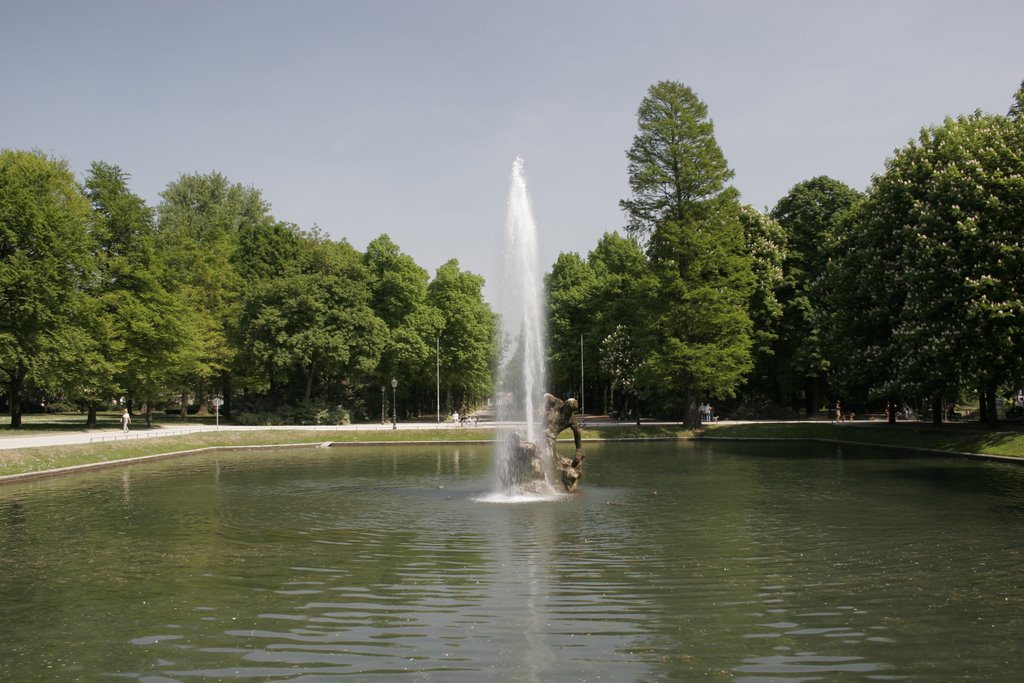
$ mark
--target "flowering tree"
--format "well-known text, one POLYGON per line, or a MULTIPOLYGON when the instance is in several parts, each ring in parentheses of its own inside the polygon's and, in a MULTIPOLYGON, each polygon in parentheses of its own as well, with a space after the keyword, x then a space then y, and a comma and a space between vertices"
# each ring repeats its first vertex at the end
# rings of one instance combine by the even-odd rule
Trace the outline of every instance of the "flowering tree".
POLYGON ((875 395, 910 397, 931 402, 935 421, 941 419, 942 402, 956 399, 965 386, 977 389, 982 400, 983 416, 992 421, 997 391, 1024 383, 1024 285, 1024 246, 1021 239, 1024 211, 1024 118, 976 113, 946 120, 941 126, 926 129, 888 162, 885 174, 877 177, 844 245, 844 255, 833 268, 831 308, 832 337, 845 339, 853 351, 839 362, 848 374, 860 366, 871 381, 875 395))

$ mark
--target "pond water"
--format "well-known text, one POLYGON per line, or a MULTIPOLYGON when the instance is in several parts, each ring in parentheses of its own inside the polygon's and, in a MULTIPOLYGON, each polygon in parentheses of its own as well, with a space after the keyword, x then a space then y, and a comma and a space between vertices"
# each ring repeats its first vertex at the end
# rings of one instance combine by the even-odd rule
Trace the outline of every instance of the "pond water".
POLYGON ((440 681, 671 681, 709 679, 740 681, 1024 680, 1024 581, 1024 467, 911 456, 834 446, 670 443, 589 444, 582 494, 552 502, 486 503, 494 463, 490 447, 438 445, 225 452, 0 488, 0 681, 137 681, 141 682, 415 680, 440 681))

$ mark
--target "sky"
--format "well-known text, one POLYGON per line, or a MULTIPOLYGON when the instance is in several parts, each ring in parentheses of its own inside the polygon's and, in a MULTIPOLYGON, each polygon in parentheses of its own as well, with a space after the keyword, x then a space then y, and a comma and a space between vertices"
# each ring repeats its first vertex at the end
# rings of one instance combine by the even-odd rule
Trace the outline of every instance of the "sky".
POLYGON ((116 164, 131 176, 130 188, 155 207, 164 188, 183 174, 219 172, 235 183, 258 188, 276 218, 347 241, 359 250, 384 233, 431 274, 452 257, 466 270, 485 276, 487 299, 500 298, 505 211, 513 160, 523 156, 538 236, 541 267, 548 270, 561 252, 589 253, 605 232, 620 230, 626 223, 618 202, 630 196, 625 155, 637 131, 636 111, 650 86, 665 79, 685 83, 706 105, 743 202, 762 210, 772 208, 796 183, 824 174, 864 191, 894 151, 943 118, 976 111, 1005 113, 1024 77, 1024 4, 1018 0, 747 0, 502 0, 280 0, 0 0, 0 149, 37 149, 68 162, 80 180, 94 160, 116 164))

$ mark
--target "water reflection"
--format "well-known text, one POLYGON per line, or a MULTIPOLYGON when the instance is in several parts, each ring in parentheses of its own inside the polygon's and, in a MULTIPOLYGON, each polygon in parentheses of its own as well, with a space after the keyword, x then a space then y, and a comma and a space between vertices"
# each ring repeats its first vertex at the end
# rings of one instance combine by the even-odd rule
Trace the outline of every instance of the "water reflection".
POLYGON ((1024 656, 1005 647, 1002 637, 1024 627, 1024 597, 1016 579, 1024 546, 1024 469, 955 461, 889 458, 854 449, 799 454, 783 448, 663 444, 592 447, 583 494, 512 506, 481 502, 492 482, 490 448, 401 447, 223 454, 0 489, 4 523, 0 549, 0 681, 129 680, 146 682, 236 680, 327 681, 376 677, 474 681, 690 680, 714 677, 745 681, 935 679, 1010 680, 1024 672, 1024 656))

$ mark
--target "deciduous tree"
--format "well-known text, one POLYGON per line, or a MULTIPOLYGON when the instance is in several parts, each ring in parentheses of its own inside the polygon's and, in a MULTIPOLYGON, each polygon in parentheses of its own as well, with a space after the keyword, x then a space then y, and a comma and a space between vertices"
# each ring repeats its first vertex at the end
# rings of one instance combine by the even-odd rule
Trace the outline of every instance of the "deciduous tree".
POLYGON ((428 287, 428 303, 440 313, 442 319, 441 342, 446 351, 441 357, 441 391, 448 396, 447 404, 459 409, 474 405, 491 394, 497 362, 497 317, 485 301, 482 292, 484 281, 481 276, 461 270, 457 260, 452 259, 438 268, 428 287))
MULTIPOLYGON (((371 293, 370 306, 389 330, 376 374, 382 386, 394 378, 398 380, 404 392, 420 410, 434 404, 436 393, 435 376, 442 320, 440 312, 428 303, 429 273, 415 262, 411 256, 404 254, 388 235, 382 235, 369 243, 363 257, 368 273, 371 293)), ((446 344, 444 353, 450 352, 446 344)))
POLYGON ((89 313, 83 305, 83 294, 95 274, 91 207, 65 162, 37 152, 2 150, 0 154, 0 368, 7 382, 11 428, 21 427, 22 392, 28 382, 51 385, 59 383, 59 376, 68 376, 88 358, 90 343, 87 331, 89 321, 84 319, 89 313))
POLYGON ((787 248, 783 268, 783 281, 777 292, 782 312, 774 349, 778 399, 789 404, 795 409, 802 406, 809 416, 822 406, 829 393, 827 378, 831 356, 843 350, 825 348, 820 327, 820 299, 824 294, 820 283, 828 262, 834 255, 840 218, 862 198, 860 193, 841 182, 824 176, 797 183, 773 208, 770 215, 785 231, 787 248))
POLYGON ((955 400, 966 385, 978 389, 985 417, 995 420, 995 398, 1001 388, 1018 388, 1024 381, 1024 296, 1020 275, 1024 270, 1024 247, 1019 236, 1024 217, 1024 123, 1020 117, 976 114, 946 119, 942 125, 925 129, 886 164, 886 173, 876 178, 855 224, 849 252, 836 263, 835 300, 831 307, 836 334, 849 334, 851 352, 848 362, 865 365, 877 396, 898 395, 931 403, 935 421, 941 420, 943 401, 955 400))
POLYGON ((279 277, 261 281, 253 295, 247 299, 243 326, 248 353, 269 373, 272 395, 274 386, 287 382, 292 373, 300 373, 302 380, 302 400, 308 402, 317 388, 332 384, 359 387, 376 368, 386 339, 387 328, 371 309, 367 274, 359 254, 346 242, 333 242, 316 232, 303 240, 299 258, 279 277))

